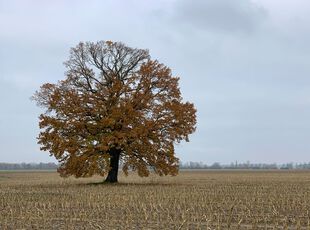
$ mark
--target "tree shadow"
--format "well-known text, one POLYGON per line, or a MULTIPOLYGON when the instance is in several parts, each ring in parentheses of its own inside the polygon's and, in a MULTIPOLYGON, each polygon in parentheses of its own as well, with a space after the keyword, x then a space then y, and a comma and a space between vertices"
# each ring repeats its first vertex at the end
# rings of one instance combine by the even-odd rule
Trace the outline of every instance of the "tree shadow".
POLYGON ((112 183, 106 182, 102 181, 104 182, 92 182, 84 184, 80 184, 80 185, 93 186, 115 186, 119 187, 128 186, 159 186, 164 187, 179 186, 183 184, 173 182, 169 183, 165 182, 122 182, 112 183))

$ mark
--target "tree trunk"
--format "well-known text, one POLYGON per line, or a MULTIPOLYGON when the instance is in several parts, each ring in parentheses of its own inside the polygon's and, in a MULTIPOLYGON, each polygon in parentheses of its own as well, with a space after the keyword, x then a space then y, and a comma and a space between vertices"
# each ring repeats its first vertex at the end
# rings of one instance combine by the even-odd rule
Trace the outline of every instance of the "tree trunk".
POLYGON ((115 183, 118 182, 118 170, 119 166, 120 150, 115 148, 112 148, 109 153, 110 155, 110 170, 106 179, 105 182, 111 183, 115 183))

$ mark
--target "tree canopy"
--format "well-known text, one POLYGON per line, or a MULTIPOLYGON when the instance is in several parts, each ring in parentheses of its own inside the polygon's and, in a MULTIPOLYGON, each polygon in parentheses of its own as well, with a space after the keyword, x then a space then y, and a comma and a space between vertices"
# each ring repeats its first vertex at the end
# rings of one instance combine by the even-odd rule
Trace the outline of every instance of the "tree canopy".
POLYGON ((64 80, 60 80, 57 84, 46 83, 32 96, 38 105, 46 109, 45 113, 41 114, 39 124, 41 131, 38 138, 38 142, 41 146, 41 150, 48 151, 60 162, 59 173, 63 176, 69 176, 84 177, 96 174, 107 175, 106 182, 117 182, 117 173, 120 160, 125 175, 130 170, 137 171, 140 176, 148 176, 151 169, 160 175, 176 175, 178 171, 178 159, 175 155, 174 144, 184 140, 189 142, 189 135, 195 131, 196 119, 196 111, 193 104, 188 102, 183 102, 178 84, 179 78, 172 76, 171 70, 163 64, 151 59, 148 50, 131 48, 120 42, 105 41, 80 43, 71 49, 69 59, 64 63, 67 69, 64 80))

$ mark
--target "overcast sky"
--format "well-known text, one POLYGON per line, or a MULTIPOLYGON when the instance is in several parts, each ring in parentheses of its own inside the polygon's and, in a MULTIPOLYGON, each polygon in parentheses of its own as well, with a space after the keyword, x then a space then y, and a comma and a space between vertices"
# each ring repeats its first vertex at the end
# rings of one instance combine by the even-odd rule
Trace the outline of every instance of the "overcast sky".
POLYGON ((172 68, 173 74, 181 77, 180 84, 184 99, 194 103, 198 111, 197 132, 191 136, 191 143, 183 143, 176 148, 181 161, 200 161, 210 164, 214 162, 226 163, 247 161, 272 163, 295 162, 310 162, 310 156, 310 27, 310 1, 306 0, 178 0, 139 0, 129 1, 111 0, 107 1, 23 0, 0 0, 0 162, 49 162, 54 160, 48 153, 40 152, 36 138, 39 132, 38 125, 38 116, 42 111, 28 98, 44 83, 49 82, 53 83, 64 78, 64 69, 63 63, 68 57, 69 49, 81 41, 91 41, 106 40, 121 41, 132 47, 149 49, 152 57, 172 68))

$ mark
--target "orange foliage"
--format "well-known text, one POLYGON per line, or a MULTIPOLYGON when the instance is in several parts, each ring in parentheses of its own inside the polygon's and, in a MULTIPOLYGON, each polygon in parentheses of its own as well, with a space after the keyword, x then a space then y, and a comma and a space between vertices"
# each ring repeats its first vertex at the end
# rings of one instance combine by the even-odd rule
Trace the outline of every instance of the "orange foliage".
POLYGON ((39 105, 46 108, 46 113, 40 115, 40 120, 39 124, 41 131, 38 138, 42 150, 49 151, 61 164, 59 171, 62 176, 74 175, 78 177, 90 176, 94 174, 104 175, 111 170, 111 150, 115 150, 119 155, 124 173, 130 170, 136 170, 140 176, 148 176, 150 168, 160 175, 176 175, 178 170, 178 160, 175 155, 174 144, 183 140, 188 141, 188 136, 195 131, 196 118, 194 104, 187 102, 183 102, 178 84, 179 78, 172 76, 169 68, 155 60, 151 60, 147 50, 135 49, 128 47, 121 43, 108 41, 102 41, 95 43, 81 43, 76 47, 71 49, 69 60, 65 64, 67 68, 66 79, 54 84, 43 84, 33 97, 39 105))

